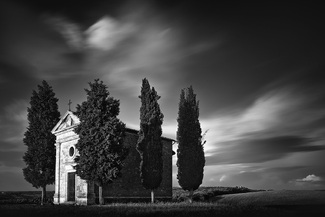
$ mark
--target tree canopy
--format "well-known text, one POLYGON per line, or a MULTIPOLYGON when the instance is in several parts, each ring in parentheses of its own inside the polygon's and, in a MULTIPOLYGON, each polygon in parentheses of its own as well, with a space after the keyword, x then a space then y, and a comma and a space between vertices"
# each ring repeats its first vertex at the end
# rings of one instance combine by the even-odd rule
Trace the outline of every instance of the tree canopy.
MULTIPOLYGON (((38 188, 42 187, 43 193, 46 193, 46 185, 53 184, 55 180, 55 143, 56 137, 50 132, 60 119, 60 115, 57 104, 58 100, 55 95, 51 86, 46 81, 42 81, 42 85, 38 85, 38 91, 33 90, 30 102, 30 107, 27 108, 28 114, 27 116, 29 124, 25 133, 23 141, 27 148, 23 158, 27 166, 23 170, 24 178, 34 186, 32 187, 38 188)), ((42 201, 43 203, 44 195, 42 201)))
POLYGON ((111 183, 115 179, 121 176, 121 172, 123 165, 123 161, 126 157, 128 152, 127 148, 123 146, 123 141, 125 130, 125 124, 117 118, 119 111, 119 101, 110 96, 106 86, 97 78, 93 83, 89 82, 90 89, 85 89, 87 96, 87 100, 80 105, 77 105, 76 114, 80 120, 80 124, 75 128, 75 132, 79 135, 79 139, 76 145, 79 155, 75 158, 76 166, 76 173, 83 179, 94 182, 101 188, 103 185, 111 183))
POLYGON ((181 90, 179 106, 178 119, 177 118, 178 123, 177 140, 178 144, 177 155, 177 163, 178 171, 177 178, 180 186, 185 190, 189 190, 193 195, 193 191, 197 189, 202 183, 205 160, 201 133, 202 133, 199 120, 199 103, 196 99, 196 95, 193 90, 192 85, 188 88, 181 90))
POLYGON ((158 96, 154 88, 151 89, 148 81, 145 77, 142 82, 141 95, 138 97, 141 99, 140 118, 140 128, 137 149, 140 154, 141 160, 140 169, 140 173, 142 184, 146 189, 150 189, 152 192, 152 200, 154 200, 153 195, 153 190, 159 187, 162 180, 163 161, 162 156, 162 142, 161 140, 162 130, 161 126, 163 122, 163 115, 160 110, 160 107, 158 103, 160 96, 158 96))

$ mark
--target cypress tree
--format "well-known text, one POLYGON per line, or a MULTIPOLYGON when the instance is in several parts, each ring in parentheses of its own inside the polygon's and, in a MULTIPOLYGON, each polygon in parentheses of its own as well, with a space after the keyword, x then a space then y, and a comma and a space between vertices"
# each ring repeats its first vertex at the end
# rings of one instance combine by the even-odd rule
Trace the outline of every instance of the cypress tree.
POLYGON ((178 119, 177 118, 178 124, 177 139, 178 143, 177 156, 177 163, 178 171, 177 178, 180 186, 185 190, 189 191, 189 199, 191 203, 192 201, 193 191, 197 189, 202 184, 205 161, 202 139, 201 133, 201 129, 199 119, 199 103, 196 99, 196 95, 193 90, 192 85, 189 88, 181 90, 179 106, 178 119))
POLYGON ((119 101, 110 96, 106 86, 97 78, 93 83, 89 83, 90 89, 85 89, 87 96, 87 100, 77 105, 76 115, 80 118, 80 124, 76 127, 75 132, 79 135, 79 139, 76 145, 79 155, 75 158, 76 166, 76 173, 83 179, 96 183, 99 187, 99 203, 104 205, 103 193, 102 189, 104 185, 111 183, 114 180, 121 176, 121 172, 123 165, 123 161, 126 157, 128 152, 127 148, 123 146, 123 141, 125 130, 125 124, 117 118, 119 111, 119 101))
POLYGON ((151 190, 151 202, 154 203, 154 190, 160 186, 162 179, 163 164, 162 153, 162 143, 161 139, 162 131, 161 126, 163 122, 163 115, 160 110, 160 107, 158 103, 160 96, 158 96, 154 88, 150 89, 150 85, 146 77, 142 82, 141 96, 140 94, 139 98, 141 99, 140 118, 140 126, 139 137, 137 147, 139 153, 141 158, 140 169, 140 175, 142 184, 144 188, 151 190))
POLYGON ((50 132, 60 119, 60 115, 57 104, 58 100, 55 95, 51 86, 47 82, 43 80, 42 85, 38 85, 38 91, 33 90, 30 102, 30 107, 27 108, 29 125, 24 135, 23 143, 27 146, 27 150, 23 156, 26 166, 23 170, 25 180, 32 184, 33 187, 38 188, 42 188, 42 193, 41 204, 43 205, 46 195, 46 186, 54 183, 55 179, 55 143, 56 137, 50 132))

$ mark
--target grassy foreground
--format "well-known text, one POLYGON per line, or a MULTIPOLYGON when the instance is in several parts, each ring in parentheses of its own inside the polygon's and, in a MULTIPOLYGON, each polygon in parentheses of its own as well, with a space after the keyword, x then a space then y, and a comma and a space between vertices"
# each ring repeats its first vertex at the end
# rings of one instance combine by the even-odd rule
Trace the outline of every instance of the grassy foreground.
MULTIPOLYGON (((260 191, 262 190, 253 190, 243 187, 239 187, 201 187, 197 190, 195 192, 193 196, 193 201, 204 202, 208 201, 215 196, 228 194, 243 193, 260 191)), ((16 191, 7 191, 5 192, 0 192, 0 204, 40 204, 41 195, 41 191, 20 191, 22 192, 16 191)), ((178 202, 187 201, 188 197, 188 193, 180 188, 173 188, 172 202, 178 202)), ((47 191, 47 202, 52 204, 53 200, 54 191, 47 191)), ((147 200, 150 202, 150 199, 147 200)))
MULTIPOLYGON (((215 216, 219 217, 230 216, 247 216, 251 217, 256 216, 287 216, 291 217, 304 216, 324 216, 325 212, 325 191, 263 191, 259 192, 253 192, 217 195, 210 198, 204 202, 196 202, 189 204, 185 202, 159 202, 154 204, 146 203, 113 203, 102 206, 97 205, 91 206, 59 205, 52 205, 50 204, 42 206, 34 204, 8 204, 0 203, 0 216, 31 216, 35 217, 42 216, 48 217, 57 216, 69 216, 73 217, 98 216, 144 216, 167 217, 178 216, 182 217, 201 216, 215 216)), ((211 189, 200 190, 198 200, 203 199, 206 191, 211 193, 211 189)))
POLYGON ((47 205, 43 206, 26 204, 14 205, 0 205, 0 210, 1 216, 28 216, 39 217, 44 216, 49 217, 60 216, 79 217, 94 216, 98 217, 109 216, 131 216, 140 217, 144 216, 167 217, 177 216, 182 217, 207 216, 220 216, 218 217, 231 216, 289 216, 282 211, 277 209, 257 206, 237 206, 213 203, 205 203, 197 202, 192 204, 188 204, 184 202, 179 203, 162 203, 152 204, 146 203, 110 204, 102 206, 97 205, 93 206, 82 206, 60 205, 47 205))

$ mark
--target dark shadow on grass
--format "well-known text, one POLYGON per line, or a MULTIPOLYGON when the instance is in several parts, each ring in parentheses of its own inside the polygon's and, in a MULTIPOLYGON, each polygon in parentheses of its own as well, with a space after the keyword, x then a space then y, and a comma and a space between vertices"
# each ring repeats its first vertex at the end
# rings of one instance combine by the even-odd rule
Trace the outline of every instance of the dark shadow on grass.
POLYGON ((219 196, 215 196, 211 198, 210 198, 208 202, 217 202, 225 197, 221 195, 217 195, 219 196))
POLYGON ((305 211, 309 211, 307 212, 313 211, 317 211, 315 212, 321 211, 325 213, 325 204, 319 204, 315 205, 267 205, 264 207, 273 208, 287 210, 305 211))
POLYGON ((265 207, 269 209, 275 210, 282 214, 280 215, 282 216, 291 217, 295 217, 318 216, 325 216, 325 204, 321 205, 266 205, 265 207))

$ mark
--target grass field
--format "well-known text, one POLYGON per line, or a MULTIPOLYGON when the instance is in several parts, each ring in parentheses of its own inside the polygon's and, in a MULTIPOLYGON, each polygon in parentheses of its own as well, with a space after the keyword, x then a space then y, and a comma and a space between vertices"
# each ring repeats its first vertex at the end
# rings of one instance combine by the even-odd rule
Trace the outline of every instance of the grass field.
MULTIPOLYGON (((231 194, 238 193, 255 192, 259 190, 253 190, 243 187, 202 187, 195 191, 193 198, 194 201, 198 201, 205 202, 218 195, 231 194)), ((0 204, 40 204, 41 192, 39 191, 28 191, 22 192, 8 191, 6 192, 0 192, 0 204)), ((188 200, 188 192, 186 192, 180 188, 173 188, 172 202, 180 202, 188 200)), ((47 191, 47 200, 50 204, 53 200, 54 191, 53 191, 47 191)))
MULTIPOLYGON (((184 193, 179 189, 174 190, 174 202, 159 202, 154 204, 146 203, 112 203, 102 206, 97 205, 91 206, 57 205, 47 205, 41 206, 36 204, 16 203, 0 203, 0 217, 11 216, 31 216, 35 217, 42 216, 48 217, 57 216, 70 216, 74 217, 93 216, 148 216, 163 217, 182 216, 186 217, 197 216, 215 216, 219 217, 230 216, 288 216, 324 216, 325 212, 325 191, 266 191, 239 193, 230 193, 234 190, 229 191, 225 191, 225 194, 218 194, 226 188, 201 188, 197 193, 197 201, 192 204, 177 201, 180 195, 184 193), (199 201, 204 198, 209 198, 204 201, 199 201), (210 195, 217 194, 214 196, 210 195)), ((33 198, 33 192, 28 192, 27 197, 33 198)), ((10 196, 2 194, 0 201, 10 196)), ((19 198, 19 192, 10 192, 19 198)))
POLYGON ((252 204, 260 206, 266 206, 295 205, 297 206, 302 205, 325 205, 325 191, 297 190, 282 190, 280 191, 256 192, 237 194, 226 195, 218 196, 212 199, 211 202, 216 202, 224 204, 228 204, 242 206, 252 205, 252 204))

